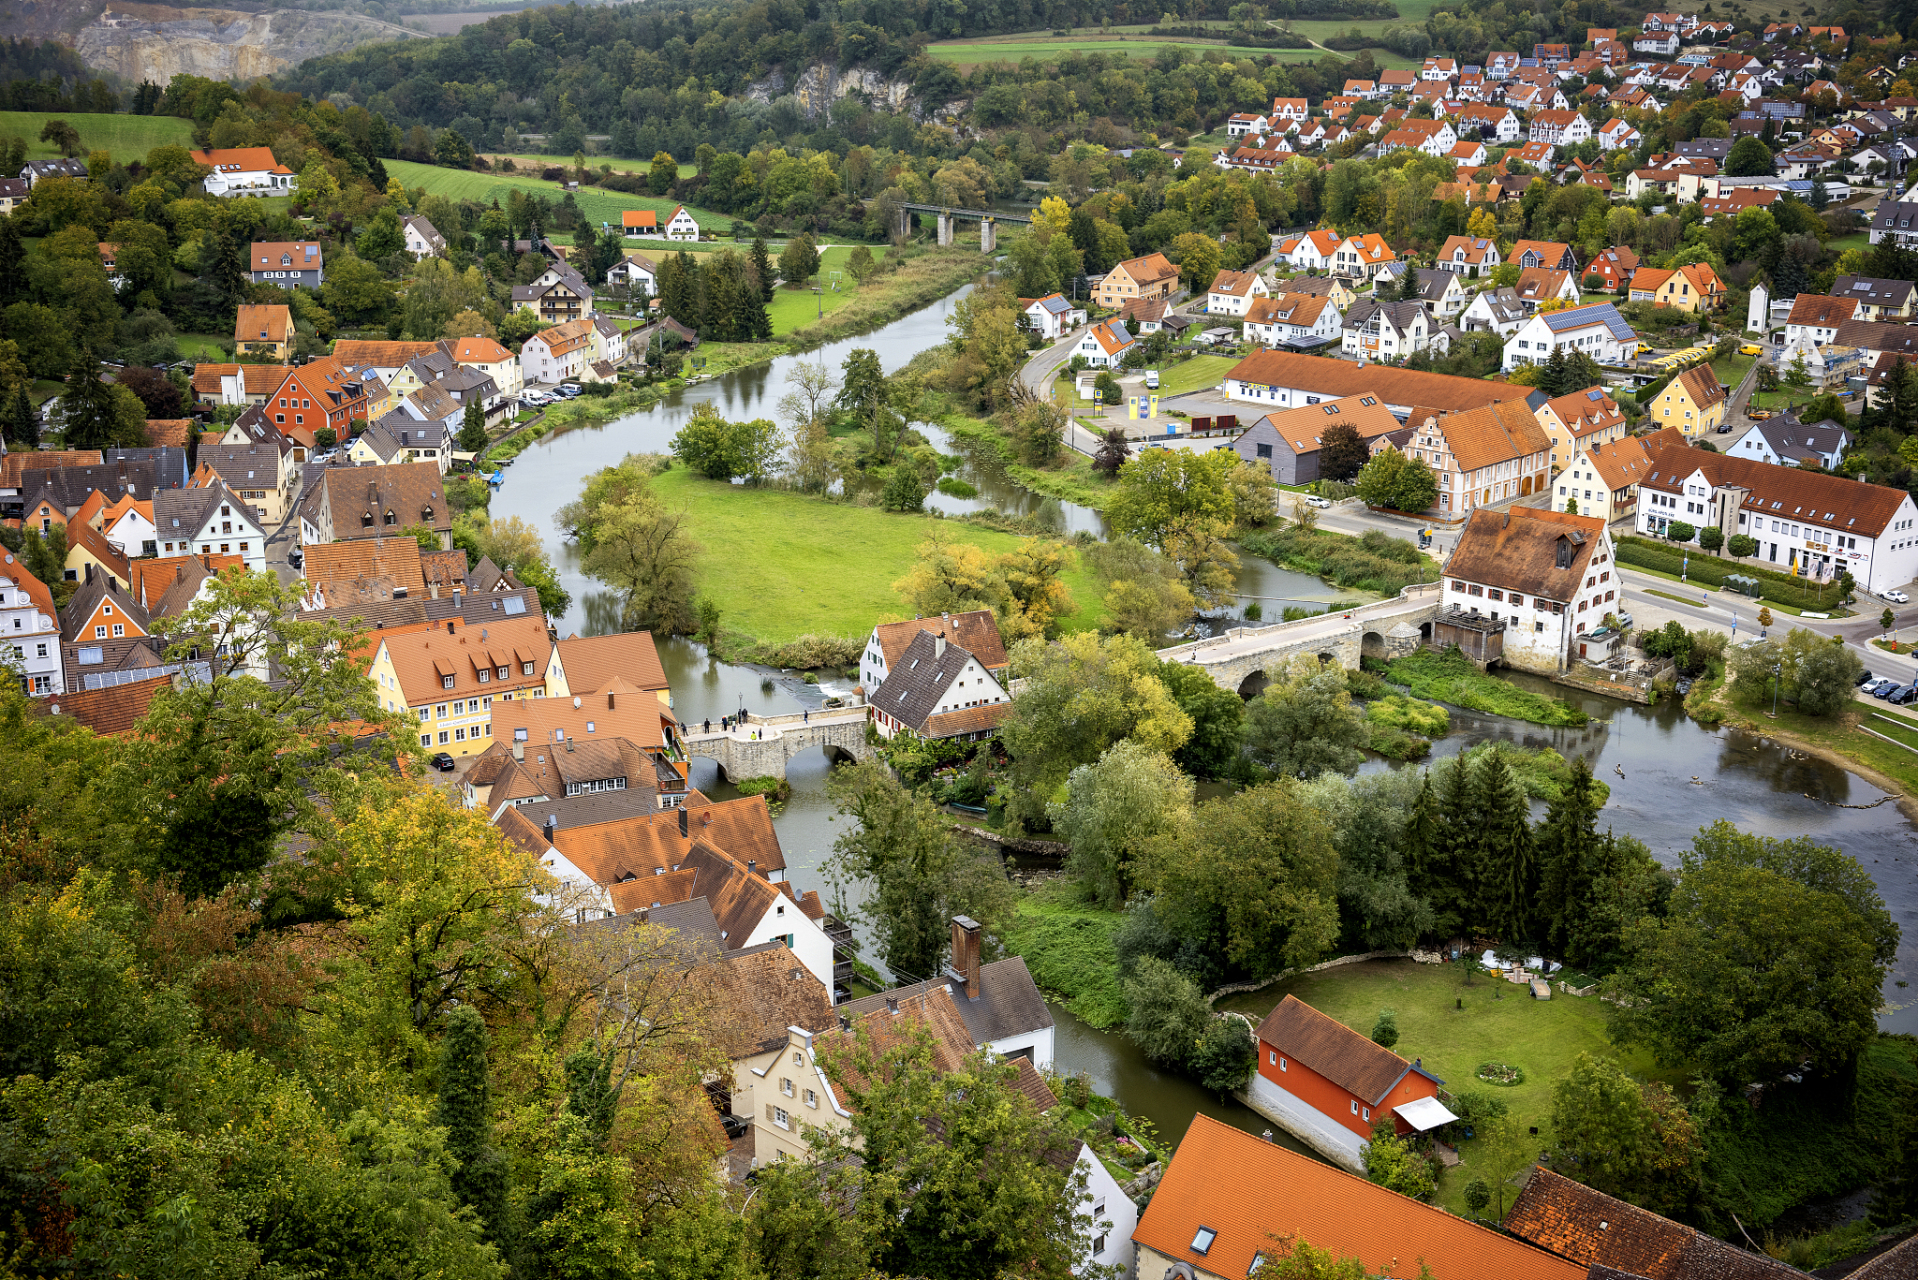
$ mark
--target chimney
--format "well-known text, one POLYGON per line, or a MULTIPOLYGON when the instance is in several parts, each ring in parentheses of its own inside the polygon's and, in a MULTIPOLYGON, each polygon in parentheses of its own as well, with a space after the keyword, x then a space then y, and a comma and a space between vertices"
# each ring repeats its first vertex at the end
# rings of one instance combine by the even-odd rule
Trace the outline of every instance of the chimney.
POLYGON ((747 862, 747 868, 750 874, 757 874, 757 866, 756 859, 749 859, 747 862))
POLYGON ((544 833, 546 841, 550 844, 555 839, 557 828, 557 815, 549 812, 545 818, 544 833))
POLYGON ((513 758, 518 762, 524 762, 524 743, 519 741, 514 741, 512 745, 513 758))
POLYGON ((952 959, 950 970, 960 981, 962 994, 969 1001, 979 998, 980 946, 980 925, 966 915, 953 916, 951 939, 952 959))
POLYGON ((573 737, 569 736, 565 740, 565 748, 568 753, 571 753, 575 750, 573 737))
POLYGON ((610 691, 607 695, 607 707, 609 711, 616 709, 616 694, 610 691))
POLYGON ((934 643, 936 660, 942 658, 946 647, 946 643, 944 631, 935 634, 934 643))
POLYGON ((678 817, 679 832, 683 840, 689 836, 688 817, 686 809, 682 806, 677 809, 678 817))
POLYGON ((898 1000, 896 994, 888 993, 885 998, 887 1010, 889 1014, 897 1015, 899 1011, 898 1006, 898 1000))

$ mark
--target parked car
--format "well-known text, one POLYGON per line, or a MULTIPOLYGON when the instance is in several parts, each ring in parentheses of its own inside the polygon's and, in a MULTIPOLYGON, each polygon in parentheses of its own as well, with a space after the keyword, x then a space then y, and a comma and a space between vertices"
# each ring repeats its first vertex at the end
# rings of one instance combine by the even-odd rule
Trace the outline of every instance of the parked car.
POLYGON ((1762 354, 1762 349, 1758 344, 1743 344, 1739 349, 1739 354, 1749 356, 1757 356, 1762 354))
POLYGON ((1773 411, 1766 409, 1751 409, 1747 411, 1747 417, 1754 421, 1761 421, 1770 419, 1773 415, 1773 411))
POLYGON ((1149 390, 1155 391, 1160 388, 1160 375, 1158 370, 1148 370, 1145 375, 1144 382, 1145 387, 1149 390))
POLYGON ((1872 691, 1872 696, 1881 699, 1886 699, 1901 686, 1895 681, 1886 681, 1872 691))
POLYGON ((1873 681, 1875 678, 1870 671, 1866 670, 1861 672, 1854 682, 1855 685, 1862 686, 1873 681))
POLYGON ((1628 612, 1620 611, 1615 613, 1614 617, 1620 630, 1627 630, 1634 626, 1633 616, 1628 612))
POLYGON ((441 752, 431 756, 431 762, 435 768, 441 771, 453 771, 456 763, 449 753, 441 752))
POLYGON ((1904 592, 1897 590, 1889 590, 1882 593, 1883 598, 1893 603, 1900 604, 1909 604, 1909 596, 1904 592))
POLYGON ((1885 699, 1889 703, 1895 705, 1908 705, 1918 698, 1918 682, 1898 688, 1885 699))
POLYGON ((582 394, 583 389, 579 384, 568 382, 559 385, 556 389, 559 393, 570 397, 582 394))
POLYGON ((1322 497, 1314 496, 1306 498, 1306 505, 1319 509, 1328 509, 1333 505, 1331 501, 1322 497))

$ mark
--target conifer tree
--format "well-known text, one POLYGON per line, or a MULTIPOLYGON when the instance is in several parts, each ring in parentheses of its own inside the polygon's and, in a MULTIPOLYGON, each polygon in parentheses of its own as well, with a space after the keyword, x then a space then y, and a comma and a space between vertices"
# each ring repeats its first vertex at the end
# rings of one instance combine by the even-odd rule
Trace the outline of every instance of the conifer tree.
POLYGON ((40 418, 27 394, 25 383, 17 384, 7 407, 4 425, 4 438, 8 445, 30 450, 38 447, 40 435, 40 418))
POLYGON ((25 295, 27 284, 25 267, 26 254, 18 226, 12 218, 0 218, 0 305, 6 305, 21 299, 25 295))
POLYGON ((769 252, 763 238, 755 238, 751 251, 751 263, 757 278, 757 282, 762 303, 769 305, 773 300, 776 276, 769 252))
POLYGON ((1560 797, 1550 803, 1546 817, 1535 833, 1540 882, 1538 927, 1543 941, 1561 956, 1566 954, 1591 882, 1596 843, 1596 791, 1589 764, 1581 755, 1572 757, 1572 779, 1560 797))
POLYGON ((489 1239, 504 1248, 507 1223, 507 1166, 493 1145, 490 1088, 485 1025, 479 1013, 470 1006, 461 1006, 451 1014, 442 1046, 437 1120, 447 1131, 447 1151, 460 1163, 450 1182, 460 1201, 475 1208, 489 1239))
POLYGON ((484 413, 479 400, 476 398, 468 401, 464 408, 462 429, 459 434, 459 447, 463 451, 477 454, 485 448, 486 440, 484 413))
POLYGON ((1481 887, 1479 925, 1494 930, 1508 943, 1528 941, 1533 937, 1534 906, 1539 888, 1538 864, 1529 821, 1527 797, 1501 751, 1494 747, 1477 766, 1475 787, 1480 798, 1478 863, 1481 887))
POLYGON ((724 261, 714 261, 703 270, 704 296, 703 317, 707 331, 720 341, 740 341, 737 331, 736 282, 724 261))
POLYGON ((68 378, 67 389, 61 396, 65 439, 67 448, 90 449, 104 448, 113 445, 116 425, 115 403, 111 388, 100 379, 97 361, 90 351, 83 349, 75 359, 68 378))
POLYGON ((1435 915, 1435 925, 1440 933, 1471 932, 1477 927, 1475 915, 1478 806, 1473 770, 1463 760, 1453 762, 1442 777, 1431 822, 1432 832, 1425 861, 1425 881, 1413 888, 1430 902, 1435 915))

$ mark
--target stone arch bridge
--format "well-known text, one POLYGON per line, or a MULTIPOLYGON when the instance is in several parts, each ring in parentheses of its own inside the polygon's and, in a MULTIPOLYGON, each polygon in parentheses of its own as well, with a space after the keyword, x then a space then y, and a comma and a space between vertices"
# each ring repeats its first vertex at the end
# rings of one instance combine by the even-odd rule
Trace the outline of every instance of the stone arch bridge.
POLYGON ((683 740, 688 755, 714 760, 726 780, 734 782, 747 778, 767 776, 785 779, 790 758, 815 747, 825 748, 828 757, 846 757, 862 763, 875 755, 866 738, 867 708, 862 700, 851 706, 803 714, 757 717, 728 731, 703 732, 700 725, 689 725, 683 740))
POLYGON ((1399 596, 1324 615, 1269 627, 1230 629, 1222 635, 1158 651, 1160 659, 1199 666, 1222 688, 1250 698, 1266 688, 1266 669, 1302 653, 1348 669, 1357 669, 1362 656, 1393 658, 1411 653, 1431 638, 1433 621, 1439 612, 1441 583, 1407 585, 1399 596))

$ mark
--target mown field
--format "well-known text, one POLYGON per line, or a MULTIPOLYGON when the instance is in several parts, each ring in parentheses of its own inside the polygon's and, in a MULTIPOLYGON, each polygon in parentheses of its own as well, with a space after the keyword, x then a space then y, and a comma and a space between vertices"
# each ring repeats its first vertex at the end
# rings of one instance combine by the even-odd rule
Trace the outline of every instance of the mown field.
MULTIPOLYGON (((557 166, 571 169, 573 157, 529 152, 500 152, 484 151, 484 156, 491 162, 510 157, 519 168, 557 166)), ((618 158, 588 153, 587 158, 589 168, 596 171, 603 165, 610 165, 614 173, 650 173, 650 157, 642 159, 618 158)), ((697 165, 681 163, 677 166, 678 176, 684 178, 696 176, 697 165)))
MULTIPOLYGON (((1042 32, 941 42, 926 46, 930 56, 963 67, 1001 61, 1017 63, 1025 58, 1054 59, 1068 52, 1117 54, 1130 57, 1153 57, 1163 46, 1178 45, 1197 51, 1218 50, 1233 58, 1251 58, 1269 54, 1282 61, 1315 61, 1327 55, 1322 49, 1261 49, 1187 37, 1161 37, 1115 31, 1109 34, 1095 32, 1058 38, 1042 32)), ((1377 49, 1374 58, 1383 67, 1410 67, 1420 64, 1377 49)))
POLYGON ((18 136, 27 140, 30 159, 58 157, 60 150, 37 139, 48 120, 63 119, 78 131, 83 147, 82 155, 94 149, 105 149, 121 162, 142 159, 152 148, 165 145, 192 146, 192 122, 174 117, 112 114, 0 111, 0 139, 18 136))
MULTIPOLYGON (((384 161, 388 173, 409 189, 422 187, 429 193, 487 204, 496 198, 503 204, 515 187, 531 195, 542 195, 557 202, 566 192, 561 184, 515 174, 481 173, 397 160, 384 161)), ((592 222, 618 224, 624 209, 653 209, 663 220, 678 206, 672 201, 583 187, 573 194, 577 205, 592 222)), ((702 230, 728 231, 733 220, 728 216, 688 206, 702 230)))
MULTIPOLYGON (((655 490, 670 506, 684 506, 691 515, 691 533, 706 549, 699 570, 700 594, 719 603, 727 631, 748 634, 763 644, 783 644, 805 634, 862 635, 883 615, 907 616, 909 607, 891 585, 912 569, 919 545, 935 527, 951 538, 997 553, 1013 550, 1022 538, 956 521, 830 502, 786 490, 750 488, 712 481, 677 467, 653 480, 655 490)), ((1068 630, 1097 626, 1104 610, 1091 573, 1077 566, 1063 576, 1079 608, 1065 623, 1068 630)))

